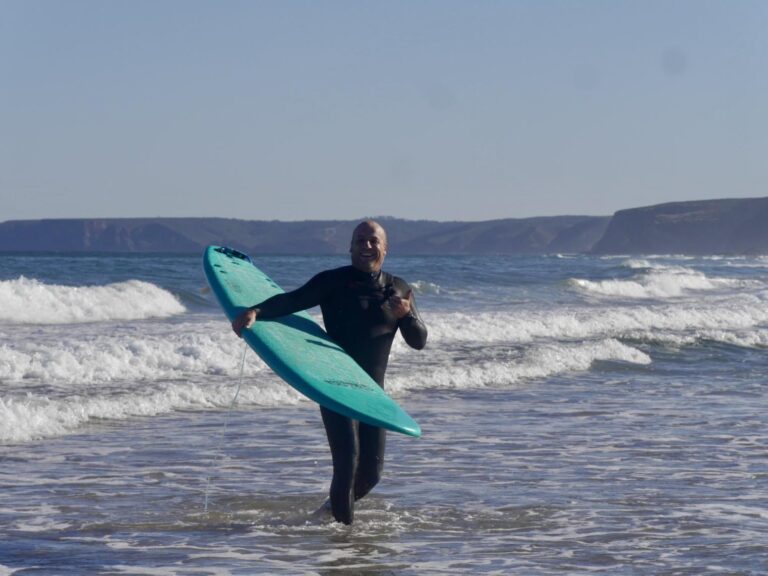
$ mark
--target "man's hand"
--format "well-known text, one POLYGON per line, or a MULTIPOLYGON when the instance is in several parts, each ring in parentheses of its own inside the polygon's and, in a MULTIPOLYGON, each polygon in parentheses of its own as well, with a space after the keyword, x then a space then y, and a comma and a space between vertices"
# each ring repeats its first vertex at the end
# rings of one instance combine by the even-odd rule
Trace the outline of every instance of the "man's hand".
POLYGON ((247 309, 236 317, 232 322, 232 328, 238 337, 242 337, 242 331, 251 327, 257 319, 258 314, 257 310, 251 309, 247 309))
POLYGON ((388 305, 394 316, 399 320, 409 314, 411 310, 413 299, 413 295, 412 290, 409 290, 404 299, 396 294, 389 298, 388 305))

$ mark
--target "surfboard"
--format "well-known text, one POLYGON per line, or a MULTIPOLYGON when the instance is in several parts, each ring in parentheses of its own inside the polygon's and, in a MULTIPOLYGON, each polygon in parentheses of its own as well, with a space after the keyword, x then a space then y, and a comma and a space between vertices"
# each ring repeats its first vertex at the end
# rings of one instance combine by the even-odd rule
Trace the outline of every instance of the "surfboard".
MULTIPOLYGON (((338 413, 363 422, 417 438, 422 434, 419 424, 398 405, 306 312, 302 311, 278 319, 257 321, 242 334, 248 344, 278 376, 308 398, 338 413)), ((227 247, 209 246, 204 253, 204 271, 213 292, 230 321, 247 308, 283 291, 277 284, 256 266, 246 254, 227 247)))

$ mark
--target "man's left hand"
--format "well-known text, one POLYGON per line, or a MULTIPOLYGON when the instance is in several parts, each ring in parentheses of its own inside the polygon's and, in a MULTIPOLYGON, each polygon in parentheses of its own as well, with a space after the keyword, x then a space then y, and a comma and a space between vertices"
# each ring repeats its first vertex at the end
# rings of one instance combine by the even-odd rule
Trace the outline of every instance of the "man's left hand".
POLYGON ((412 308, 413 296, 412 290, 409 290, 404 298, 397 295, 390 297, 388 301, 388 305, 396 319, 400 319, 409 314, 412 308))

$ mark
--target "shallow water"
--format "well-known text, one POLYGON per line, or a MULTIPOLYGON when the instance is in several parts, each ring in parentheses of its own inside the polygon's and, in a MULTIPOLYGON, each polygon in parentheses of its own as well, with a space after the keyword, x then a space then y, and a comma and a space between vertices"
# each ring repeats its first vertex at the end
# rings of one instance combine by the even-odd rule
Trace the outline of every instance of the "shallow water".
POLYGON ((719 385, 700 398, 684 391, 691 382, 664 391, 648 389, 647 385, 587 378, 546 383, 534 390, 428 393, 409 399, 408 405, 426 431, 421 441, 390 434, 386 476, 372 497, 360 502, 352 528, 333 523, 325 515, 315 515, 327 489, 328 463, 318 415, 311 405, 232 412, 223 448, 221 442, 224 413, 193 412, 116 424, 96 423, 85 431, 43 443, 3 448, 4 469, 13 468, 14 476, 2 474, 3 564, 21 574, 90 573, 165 574, 388 574, 461 573, 762 574, 768 566, 768 470, 766 422, 758 402, 762 391, 756 381, 752 393, 719 385), (203 510, 207 476, 210 480, 209 511, 203 510))
MULTIPOLYGON (((7 315, 0 325, 0 434, 0 574, 482 574, 755 575, 768 573, 768 393, 768 263, 763 259, 688 259, 664 257, 645 260, 578 259, 456 260, 466 277, 445 282, 419 259, 394 260, 403 277, 424 283, 416 297, 431 329, 429 348, 421 354, 396 346, 388 377, 390 390, 423 427, 421 440, 389 434, 384 480, 357 508, 353 527, 338 525, 317 510, 325 500, 330 480, 330 463, 318 410, 285 387, 250 355, 238 403, 228 417, 228 408, 237 387, 241 346, 198 287, 198 261, 170 257, 171 278, 138 259, 126 259, 125 268, 101 278, 104 284, 138 280, 173 294, 184 310, 174 312, 163 293, 147 304, 141 318, 70 320, 77 303, 57 287, 82 286, 86 298, 99 273, 78 284, 75 277, 38 279, 62 306, 61 315, 47 324, 7 315), (476 314, 467 314, 466 300, 473 293, 483 294, 476 314), (669 294, 658 291, 660 274, 669 294)), ((26 287, 5 266, 0 289, 23 299, 26 287)), ((326 260, 303 259, 309 267, 326 265, 326 260)), ((121 298, 146 298, 129 290, 121 298)), ((299 271, 281 282, 300 281, 299 271)))

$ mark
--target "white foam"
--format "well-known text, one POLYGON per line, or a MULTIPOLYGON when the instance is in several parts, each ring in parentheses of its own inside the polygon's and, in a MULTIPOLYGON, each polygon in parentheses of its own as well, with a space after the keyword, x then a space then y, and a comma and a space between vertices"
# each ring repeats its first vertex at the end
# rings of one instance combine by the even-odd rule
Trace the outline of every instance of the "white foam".
POLYGON ((726 262, 726 265, 735 268, 764 268, 768 267, 768 256, 760 256, 749 259, 750 260, 736 258, 730 259, 726 262))
POLYGON ((630 258, 623 262, 622 266, 630 269, 637 270, 651 269, 662 270, 675 270, 683 272, 696 272, 691 268, 681 266, 677 264, 671 264, 663 257, 649 256, 645 258, 630 258))
POLYGON ((102 324, 51 326, 39 334, 34 327, 21 327, 8 334, 0 334, 0 379, 3 383, 3 395, 0 401, 0 442, 20 442, 32 439, 66 434, 95 419, 119 419, 168 413, 176 410, 221 408, 230 404, 239 375, 242 355, 246 351, 243 385, 238 404, 269 406, 295 403, 301 399, 300 395, 277 378, 256 354, 232 333, 225 321, 190 320, 182 326, 165 323, 144 323, 139 326, 124 326, 106 335, 102 324))
MULTIPOLYGON (((70 389, 114 383, 189 379, 200 382, 210 376, 233 376, 239 373, 240 352, 244 345, 232 333, 225 321, 186 316, 183 323, 164 323, 119 324, 106 331, 103 324, 50 326, 43 329, 27 326, 0 331, 0 381, 26 386, 37 383, 70 389)), ((529 309, 471 313, 424 312, 429 329, 428 349, 415 361, 432 363, 433 352, 443 349, 452 349, 463 343, 510 348, 550 342, 554 343, 609 339, 641 339, 647 341, 668 341, 684 344, 703 338, 741 346, 764 347, 768 322, 768 296, 744 295, 720 300, 639 306, 556 307, 551 310, 529 309)), ((245 375, 250 376, 266 370, 265 364, 250 351, 245 375)), ((403 353, 407 348, 398 335, 393 350, 395 355, 403 353)))
MULTIPOLYGON (((0 443, 22 442, 43 437, 58 436, 72 431, 90 421, 99 419, 120 420, 132 417, 158 415, 180 410, 222 408, 229 406, 234 395, 237 381, 232 379, 214 384, 198 384, 187 382, 166 383, 162 385, 155 383, 150 387, 135 386, 133 390, 127 390, 114 394, 95 392, 87 395, 75 394, 63 397, 53 397, 31 394, 14 398, 0 398, 0 443)), ((238 396, 238 405, 259 406, 273 406, 297 403, 301 399, 300 394, 268 375, 256 380, 250 378, 245 381, 238 396)))
POLYGON ((14 280, 0 281, 0 322, 18 324, 56 324, 163 318, 183 313, 186 309, 171 293, 148 282, 133 280, 99 286, 67 286, 43 283, 37 280, 21 277, 14 280))
POLYGON ((638 299, 661 299, 676 298, 697 292, 759 286, 760 282, 725 278, 710 278, 703 273, 686 267, 657 265, 653 266, 644 266, 648 261, 630 261, 629 268, 646 270, 628 279, 616 279, 595 281, 583 279, 572 279, 568 282, 578 290, 593 295, 638 299))
MULTIPOLYGON (((148 330, 140 332, 125 329, 108 334, 61 330, 30 338, 8 341, 0 346, 0 379, 7 381, 43 382, 49 384, 100 384, 116 381, 164 380, 186 378, 192 375, 235 375, 239 370, 239 359, 242 346, 224 323, 216 322, 174 331, 172 326, 165 326, 155 332, 148 330)), ((246 375, 252 375, 264 369, 264 364, 252 353, 248 356, 254 360, 246 365, 246 375)))
POLYGON ((624 261, 622 265, 625 267, 632 269, 648 269, 652 267, 652 264, 648 260, 644 259, 633 259, 635 258, 624 261))
POLYGON ((429 346, 439 346, 453 342, 506 343, 510 345, 519 345, 542 340, 564 340, 632 337, 635 333, 665 334, 671 332, 692 335, 699 331, 738 333, 742 340, 759 342, 763 339, 761 327, 768 323, 768 304, 764 299, 747 295, 718 302, 711 302, 623 307, 619 306, 602 306, 598 308, 572 307, 559 307, 552 311, 534 310, 522 310, 518 312, 507 312, 430 314, 426 318, 429 328, 429 346))
POLYGON ((24 532, 41 532, 62 531, 71 527, 70 524, 58 522, 52 519, 43 517, 38 517, 36 518, 25 521, 18 522, 14 528, 17 530, 24 532))
POLYGON ((627 334, 632 339, 662 344, 675 347, 692 346, 704 341, 720 343, 746 348, 768 348, 768 330, 759 329, 755 331, 699 330, 686 334, 643 332, 638 332, 627 334))
MULTIPOLYGON (((0 379, 4 390, 0 407, 0 442, 16 442, 68 433, 95 419, 120 419, 185 410, 227 406, 234 391, 244 344, 233 335, 227 322, 217 315, 187 314, 182 319, 160 322, 91 323, 41 326, 19 325, 0 329, 0 379)), ((651 362, 646 353, 626 343, 637 340, 683 346, 705 339, 746 347, 768 347, 768 293, 709 296, 697 301, 660 302, 643 305, 561 305, 548 308, 512 307, 502 311, 468 313, 424 311, 430 335, 426 351, 411 351, 398 335, 393 350, 392 370, 388 374, 388 390, 395 392, 423 387, 474 388, 484 386, 502 386, 569 372, 588 370, 597 361, 616 361, 642 365, 651 362)), ((250 349, 245 368, 246 384, 240 398, 243 404, 274 405, 298 402, 301 396, 277 378, 250 349)))
POLYGON ((459 364, 442 363, 439 367, 425 371, 414 371, 406 377, 396 375, 388 380, 387 389, 393 393, 416 388, 435 388, 468 389, 486 386, 507 386, 530 380, 543 378, 559 374, 588 370, 597 361, 617 361, 643 365, 651 364, 651 358, 640 350, 624 344, 613 338, 578 344, 550 344, 534 346, 527 350, 521 358, 498 362, 471 362, 459 364))
POLYGON ((414 291, 418 295, 422 295, 426 294, 431 295, 440 295, 441 289, 439 285, 431 282, 425 281, 415 281, 410 284, 414 291))

